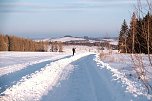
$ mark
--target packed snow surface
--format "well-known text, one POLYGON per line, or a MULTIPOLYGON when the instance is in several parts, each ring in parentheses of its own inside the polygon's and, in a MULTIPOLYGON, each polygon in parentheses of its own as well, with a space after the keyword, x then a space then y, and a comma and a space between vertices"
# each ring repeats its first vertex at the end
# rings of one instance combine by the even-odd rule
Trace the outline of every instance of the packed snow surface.
POLYGON ((1 52, 0 55, 0 76, 2 76, 2 75, 17 71, 25 68, 31 65, 40 63, 45 61, 49 61, 50 59, 50 61, 64 57, 70 55, 68 54, 55 53, 45 52, 41 53, 43 52, 1 52))
POLYGON ((0 100, 8 101, 21 100, 26 101, 30 101, 35 100, 33 101, 40 100, 43 94, 47 93, 47 91, 52 89, 53 86, 55 86, 59 79, 62 73, 70 63, 79 59, 82 57, 83 57, 90 54, 91 53, 85 53, 83 54, 79 54, 75 56, 71 56, 71 57, 58 60, 54 62, 49 63, 51 64, 46 64, 46 66, 40 70, 30 74, 22 77, 16 84, 9 88, 5 90, 2 94, 2 95, 6 95, 0 98, 0 100))
MULTIPOLYGON (((152 101, 152 96, 149 94, 147 94, 145 89, 141 82, 137 78, 134 71, 131 67, 133 66, 129 60, 129 55, 124 55, 123 57, 119 54, 115 52, 109 55, 99 58, 98 52, 96 47, 74 46, 66 46, 63 53, 52 52, 0 52, 0 83, 0 101, 152 101), (76 47, 76 55, 72 56, 71 48, 76 47), (131 77, 128 75, 130 74, 134 75, 131 77)), ((108 50, 106 50, 105 54, 108 54, 108 50)))

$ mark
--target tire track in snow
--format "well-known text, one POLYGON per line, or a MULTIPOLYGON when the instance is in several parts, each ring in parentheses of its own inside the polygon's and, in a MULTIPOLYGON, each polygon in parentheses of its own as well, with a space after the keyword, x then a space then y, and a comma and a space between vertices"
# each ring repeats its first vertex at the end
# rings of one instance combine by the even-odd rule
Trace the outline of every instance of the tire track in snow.
MULTIPOLYGON (((134 99, 132 94, 128 93, 125 93, 125 89, 123 88, 121 84, 111 80, 113 79, 111 72, 106 69, 100 69, 97 65, 96 61, 94 61, 95 57, 95 55, 90 55, 85 57, 84 57, 70 64, 74 66, 73 68, 75 69, 71 73, 68 79, 61 81, 60 82, 60 86, 56 87, 53 88, 55 89, 51 91, 50 90, 48 94, 42 97, 41 101, 133 101, 141 101, 138 99, 134 99)), ((143 101, 145 100, 140 100, 143 101)))
POLYGON ((64 56, 61 55, 57 56, 59 55, 49 58, 36 61, 32 61, 20 64, 8 65, 10 66, 2 67, 0 69, 0 77, 4 75, 6 75, 10 73, 11 73, 24 69, 29 66, 32 65, 40 63, 47 61, 55 60, 60 59, 65 57, 67 56, 62 55, 64 56))
POLYGON ((53 62, 45 67, 46 68, 42 68, 41 71, 31 74, 29 78, 23 77, 25 78, 21 80, 24 82, 16 83, 18 84, 12 86, 12 87, 7 89, 3 92, 3 96, 0 96, 0 100, 3 101, 18 101, 16 100, 23 101, 35 101, 40 100, 44 93, 45 95, 50 89, 51 91, 52 87, 56 85, 60 77, 63 72, 64 69, 68 67, 65 67, 72 62, 77 60, 80 59, 80 58, 90 54, 91 53, 84 53, 84 54, 72 56, 73 57, 63 59, 53 62))
MULTIPOLYGON (((111 96, 108 96, 111 92, 109 88, 105 87, 104 87, 107 83, 103 81, 107 81, 106 80, 101 78, 96 69, 97 67, 95 61, 93 61, 94 55, 89 55, 89 56, 82 58, 79 60, 72 63, 72 64, 74 67, 74 68, 73 72, 72 72, 67 80, 61 81, 61 83, 60 87, 56 87, 54 90, 49 92, 48 95, 42 97, 41 101, 113 101, 111 96)), ((109 83, 108 79, 107 82, 109 83)))
POLYGON ((52 60, 50 60, 42 62, 27 66, 27 67, 18 71, 7 74, 4 75, 0 77, 0 96, 1 94, 1 93, 5 91, 6 89, 18 83, 18 82, 22 82, 21 78, 22 79, 26 79, 25 78, 26 75, 26 78, 30 78, 30 75, 35 73, 38 72, 47 65, 51 63, 52 62, 57 61, 57 60, 70 57, 71 56, 66 56, 58 59, 52 60))

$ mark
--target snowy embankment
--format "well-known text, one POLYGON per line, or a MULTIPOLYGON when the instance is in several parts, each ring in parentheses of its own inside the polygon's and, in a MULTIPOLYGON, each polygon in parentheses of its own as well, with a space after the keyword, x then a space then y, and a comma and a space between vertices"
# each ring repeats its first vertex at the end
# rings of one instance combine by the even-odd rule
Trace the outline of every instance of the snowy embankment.
POLYGON ((147 95, 147 90, 142 83, 138 78, 135 72, 132 67, 133 67, 133 65, 130 60, 131 60, 129 56, 130 55, 125 54, 121 55, 123 54, 109 54, 111 55, 104 56, 103 60, 101 62, 101 58, 98 56, 100 55, 96 55, 96 59, 94 60, 98 63, 97 64, 102 68, 100 69, 105 68, 108 70, 112 72, 113 80, 116 80, 117 82, 121 82, 123 87, 124 85, 126 88, 126 92, 130 92, 131 93, 136 97, 140 96, 147 97, 148 100, 152 99, 152 95, 148 94, 147 95))
MULTIPOLYGON (((41 97, 49 91, 53 89, 53 86, 55 86, 60 78, 61 75, 65 68, 66 69, 68 73, 67 65, 71 64, 70 63, 90 54, 92 53, 81 53, 83 54, 78 54, 74 56, 69 57, 71 58, 66 58, 58 60, 47 65, 39 71, 23 77, 22 78, 17 84, 12 86, 12 87, 6 89, 2 94, 3 96, 0 97, 0 100, 3 101, 18 101, 16 100, 23 101, 36 101, 41 99, 41 97)), ((72 68, 71 69, 69 65, 69 73, 72 68)))
POLYGON ((9 73, 15 72, 26 68, 31 65, 37 64, 40 63, 47 61, 51 61, 62 58, 69 55, 69 54, 62 53, 58 53, 44 52, 1 52, 0 55, 0 77, 9 73))

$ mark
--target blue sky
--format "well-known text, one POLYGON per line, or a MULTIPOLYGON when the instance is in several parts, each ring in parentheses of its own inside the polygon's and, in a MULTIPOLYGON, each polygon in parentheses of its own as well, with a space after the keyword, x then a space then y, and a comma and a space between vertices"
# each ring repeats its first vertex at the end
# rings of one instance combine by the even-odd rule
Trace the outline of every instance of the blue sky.
MULTIPOLYGON (((65 36, 63 35, 81 36, 102 37, 118 36, 118 35, 123 19, 127 19, 128 24, 131 17, 132 13, 135 9, 135 5, 137 4, 137 0, 0 0, 0 33, 7 34, 12 34, 25 37, 36 38, 56 37, 65 36)), ((147 0, 141 0, 144 2, 147 0)))

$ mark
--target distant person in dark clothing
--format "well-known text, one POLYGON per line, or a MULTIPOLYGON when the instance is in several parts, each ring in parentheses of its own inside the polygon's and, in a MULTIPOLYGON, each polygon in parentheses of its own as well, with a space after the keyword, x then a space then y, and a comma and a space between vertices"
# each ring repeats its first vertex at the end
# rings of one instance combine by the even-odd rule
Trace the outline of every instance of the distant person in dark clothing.
POLYGON ((73 54, 74 57, 75 49, 77 48, 72 48, 73 54))

